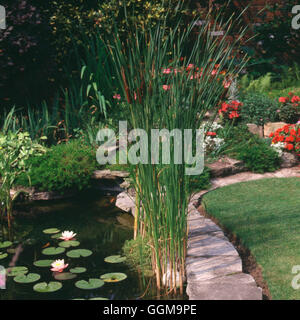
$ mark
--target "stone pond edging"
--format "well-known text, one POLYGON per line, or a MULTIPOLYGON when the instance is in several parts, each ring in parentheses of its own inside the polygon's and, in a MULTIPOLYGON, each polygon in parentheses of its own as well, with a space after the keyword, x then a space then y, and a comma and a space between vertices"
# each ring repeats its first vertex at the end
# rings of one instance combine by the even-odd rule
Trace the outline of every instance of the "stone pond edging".
MULTIPOLYGON (((190 201, 188 209, 188 243, 186 263, 187 291, 190 300, 262 300, 262 289, 258 287, 253 277, 249 274, 243 273, 242 268, 242 261, 237 251, 223 232, 212 220, 203 216, 197 209, 200 204, 202 196, 208 192, 231 184, 265 178, 277 178, 300 177, 300 165, 290 168, 284 168, 270 173, 258 174, 250 172, 241 172, 225 177, 216 177, 211 180, 211 188, 192 195, 190 201)), ((116 206, 125 211, 134 215, 135 209, 135 196, 133 190, 129 189, 130 192, 126 191, 118 194, 116 201, 116 206)))

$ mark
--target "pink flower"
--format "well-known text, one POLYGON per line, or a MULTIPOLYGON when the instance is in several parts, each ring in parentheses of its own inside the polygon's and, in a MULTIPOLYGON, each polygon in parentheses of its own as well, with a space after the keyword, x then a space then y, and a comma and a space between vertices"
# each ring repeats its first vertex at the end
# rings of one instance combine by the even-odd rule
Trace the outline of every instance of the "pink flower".
POLYGON ((62 236, 59 238, 65 241, 68 241, 72 239, 76 236, 76 233, 73 233, 73 231, 64 231, 63 233, 62 231, 62 236))
POLYGON ((120 100, 121 99, 121 95, 120 94, 116 94, 113 96, 113 100, 114 99, 120 100))
POLYGON ((64 259, 60 260, 56 260, 50 265, 52 266, 51 271, 58 272, 62 272, 65 268, 69 267, 67 266, 69 265, 64 263, 64 259))
POLYGON ((163 85, 163 90, 167 91, 170 90, 170 85, 163 85))
POLYGON ((173 71, 169 68, 163 70, 163 74, 169 74, 173 71))

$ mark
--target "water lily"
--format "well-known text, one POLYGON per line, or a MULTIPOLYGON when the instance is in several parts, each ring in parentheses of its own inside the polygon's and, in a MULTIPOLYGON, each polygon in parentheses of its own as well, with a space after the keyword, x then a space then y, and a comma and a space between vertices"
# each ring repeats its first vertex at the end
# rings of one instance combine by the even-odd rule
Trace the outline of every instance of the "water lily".
POLYGON ((68 241, 72 239, 76 236, 76 235, 77 234, 72 231, 64 231, 63 233, 62 231, 62 236, 59 238, 65 241, 68 241))
POLYGON ((64 263, 64 259, 60 260, 56 260, 50 265, 52 266, 51 271, 58 272, 62 272, 65 268, 69 267, 67 266, 69 265, 64 263))

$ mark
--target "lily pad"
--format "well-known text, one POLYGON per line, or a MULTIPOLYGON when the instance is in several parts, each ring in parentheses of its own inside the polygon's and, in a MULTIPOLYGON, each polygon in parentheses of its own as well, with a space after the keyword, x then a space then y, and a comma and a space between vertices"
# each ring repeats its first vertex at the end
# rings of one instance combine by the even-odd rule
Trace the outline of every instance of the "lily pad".
POLYGON ((60 232, 60 230, 56 228, 50 228, 43 230, 43 233, 48 234, 55 234, 60 232))
POLYGON ((65 248, 60 247, 54 248, 56 247, 50 247, 48 248, 47 248, 43 250, 42 249, 42 254, 47 255, 57 255, 62 253, 65 252, 65 248))
POLYGON ((16 253, 17 249, 15 248, 11 248, 7 249, 8 254, 9 253, 12 254, 16 253))
POLYGON ((86 290, 97 289, 103 286, 104 285, 104 281, 103 280, 91 278, 89 281, 81 280, 76 282, 75 285, 78 288, 86 290))
POLYGON ((55 279, 58 280, 69 280, 73 279, 77 277, 77 275, 69 272, 64 272, 66 273, 56 273, 54 276, 55 279))
POLYGON ((67 256, 71 258, 75 258, 86 257, 90 256, 92 253, 92 251, 85 249, 73 249, 75 250, 71 250, 67 252, 67 256))
POLYGON ((40 275, 35 273, 30 273, 26 275, 25 274, 16 276, 13 280, 18 283, 32 283, 38 281, 40 279, 40 275))
POLYGON ((121 263, 125 261, 126 261, 126 257, 123 257, 119 255, 114 255, 112 256, 106 257, 104 260, 105 262, 110 263, 121 263))
POLYGON ((51 238, 56 239, 60 238, 62 235, 61 233, 56 233, 58 234, 53 234, 51 237, 51 238))
POLYGON ((90 300, 109 300, 109 299, 101 297, 97 297, 93 298, 88 299, 90 300))
POLYGON ((0 260, 5 259, 8 255, 9 254, 0 252, 0 260))
POLYGON ((16 277, 14 276, 24 275, 28 273, 28 268, 23 266, 19 266, 15 267, 10 267, 6 269, 6 275, 8 276, 12 276, 16 277))
POLYGON ((58 244, 60 247, 67 248, 72 247, 76 247, 80 245, 80 242, 79 241, 71 240, 69 241, 63 241, 58 244))
POLYGON ((34 265, 38 267, 50 267, 53 262, 53 260, 38 260, 32 263, 34 264, 34 265))
POLYGON ((102 275, 100 278, 105 282, 119 282, 126 279, 127 277, 127 275, 123 273, 109 273, 102 275))
POLYGON ((0 242, 0 249, 6 248, 11 246, 12 244, 12 242, 10 241, 3 241, 5 242, 0 242))
POLYGON ((45 293, 49 292, 53 292, 57 291, 62 288, 62 284, 60 282, 52 281, 53 282, 45 283, 47 282, 42 282, 35 285, 34 284, 33 290, 39 292, 45 293))
POLYGON ((86 272, 87 269, 83 267, 77 267, 70 269, 70 272, 76 274, 78 274, 86 272))

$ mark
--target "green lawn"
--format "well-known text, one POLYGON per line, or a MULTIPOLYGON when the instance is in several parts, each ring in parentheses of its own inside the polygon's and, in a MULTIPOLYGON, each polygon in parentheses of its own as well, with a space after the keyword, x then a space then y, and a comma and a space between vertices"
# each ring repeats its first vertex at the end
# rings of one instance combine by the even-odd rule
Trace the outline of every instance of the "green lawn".
POLYGON ((300 299, 300 290, 292 289, 291 282, 295 274, 291 274, 293 265, 300 265, 300 178, 284 178, 280 179, 272 178, 235 184, 211 192, 204 196, 203 203, 206 210, 210 215, 218 219, 221 225, 227 228, 241 240, 244 246, 250 249, 257 262, 262 268, 264 278, 267 282, 273 299, 300 299))

